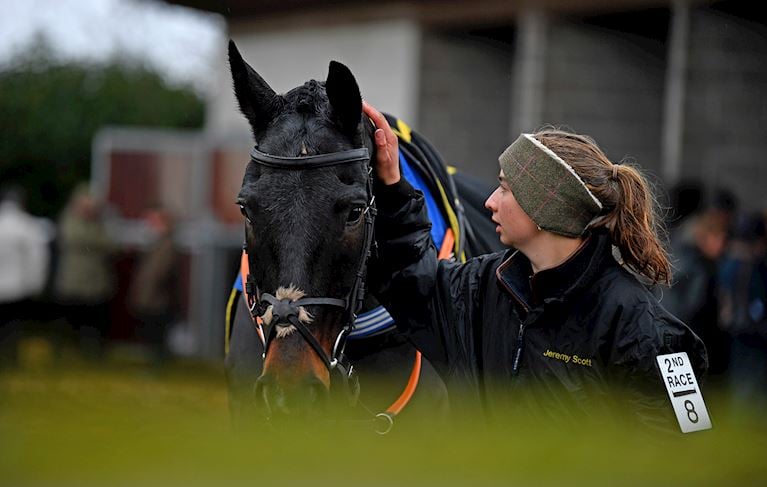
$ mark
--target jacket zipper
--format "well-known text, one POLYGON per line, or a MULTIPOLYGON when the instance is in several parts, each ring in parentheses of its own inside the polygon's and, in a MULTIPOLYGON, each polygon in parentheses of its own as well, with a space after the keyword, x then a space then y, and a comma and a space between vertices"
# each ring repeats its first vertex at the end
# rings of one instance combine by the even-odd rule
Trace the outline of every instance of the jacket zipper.
POLYGON ((512 376, 518 375, 520 366, 521 359, 524 347, 524 333, 525 327, 524 323, 521 323, 520 326, 516 342, 516 347, 515 352, 513 357, 512 368, 512 376))
MULTIPOLYGON (((529 316, 530 310, 526 305, 507 284, 500 276, 498 272, 499 280, 513 298, 522 306, 526 313, 525 321, 521 320, 520 326, 516 341, 514 354, 512 361, 512 369, 511 371, 513 377, 518 375, 521 363, 521 359, 524 348, 524 340, 525 322, 529 316)), ((530 276, 530 280, 532 281, 532 276, 530 276)))

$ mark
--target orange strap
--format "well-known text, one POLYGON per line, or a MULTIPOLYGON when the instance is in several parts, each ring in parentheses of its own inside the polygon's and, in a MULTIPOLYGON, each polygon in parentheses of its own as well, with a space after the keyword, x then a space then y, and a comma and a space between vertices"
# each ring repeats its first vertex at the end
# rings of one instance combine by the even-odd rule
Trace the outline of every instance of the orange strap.
POLYGON ((386 413, 395 416, 399 414, 404 407, 408 404, 414 393, 418 385, 421 370, 422 356, 420 351, 416 350, 414 365, 407 384, 399 398, 390 406, 386 409, 386 413))
POLYGON ((249 273, 249 263, 247 254, 244 250, 241 255, 241 259, 240 276, 243 289, 247 297, 246 284, 247 280, 247 276, 249 273))
POLYGON ((449 259, 453 251, 455 240, 454 234, 452 229, 448 228, 445 233, 444 239, 439 251, 438 255, 438 259, 441 260, 449 259))
MULTIPOLYGON (((240 276, 242 284, 243 292, 246 297, 246 303, 250 306, 250 296, 248 296, 246 282, 247 284, 247 277, 249 273, 249 263, 247 253, 243 250, 241 257, 241 265, 240 269, 241 271, 240 276)), ((261 318, 257 317, 255 320, 258 326, 255 326, 257 332, 263 344, 265 344, 265 339, 262 328, 261 323, 261 318)), ((253 319, 252 313, 250 318, 253 319)))
MULTIPOLYGON (((420 351, 416 350, 416 354, 414 364, 406 387, 396 401, 386 409, 386 413, 395 416, 400 413, 403 408, 407 405, 415 392, 419 382, 422 362, 422 355, 420 351)), ((453 230, 449 228, 446 231, 438 256, 439 260, 449 259, 453 251, 455 240, 453 230)))

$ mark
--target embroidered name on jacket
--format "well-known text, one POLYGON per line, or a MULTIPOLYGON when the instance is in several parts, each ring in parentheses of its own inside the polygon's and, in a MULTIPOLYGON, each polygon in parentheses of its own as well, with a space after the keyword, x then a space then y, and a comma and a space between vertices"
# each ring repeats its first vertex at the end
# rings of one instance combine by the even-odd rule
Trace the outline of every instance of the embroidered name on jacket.
POLYGON ((592 367, 592 358, 584 358, 577 355, 570 355, 558 352, 552 351, 548 349, 542 355, 546 357, 562 361, 566 363, 570 363, 571 362, 575 364, 590 367, 592 367))

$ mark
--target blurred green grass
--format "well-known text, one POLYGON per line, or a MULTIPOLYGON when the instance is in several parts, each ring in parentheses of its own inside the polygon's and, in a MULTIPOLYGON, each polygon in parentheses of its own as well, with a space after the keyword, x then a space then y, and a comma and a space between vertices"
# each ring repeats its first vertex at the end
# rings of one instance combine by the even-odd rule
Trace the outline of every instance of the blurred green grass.
POLYGON ((586 485, 764 485, 767 480, 767 438, 762 411, 742 412, 737 422, 716 421, 714 430, 655 441, 617 425, 609 419, 575 425, 565 431, 545 430, 523 422, 498 423, 488 428, 470 416, 443 426, 424 419, 382 438, 367 429, 310 428, 297 424, 275 430, 240 430, 230 422, 223 371, 219 367, 191 362, 175 364, 158 372, 139 364, 112 361, 95 366, 76 361, 47 367, 26 367, 0 375, 0 486, 278 485, 586 485))

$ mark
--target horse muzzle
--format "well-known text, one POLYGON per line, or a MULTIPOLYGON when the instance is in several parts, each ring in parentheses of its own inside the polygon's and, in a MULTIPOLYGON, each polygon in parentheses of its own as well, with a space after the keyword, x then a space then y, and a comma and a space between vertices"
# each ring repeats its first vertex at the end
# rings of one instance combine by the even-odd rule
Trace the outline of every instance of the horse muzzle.
POLYGON ((330 392, 326 385, 317 378, 309 378, 290 385, 282 385, 272 376, 267 375, 259 378, 254 385, 253 397, 256 409, 265 417, 274 420, 282 418, 293 418, 298 419, 324 415, 327 411, 330 400, 330 392))

